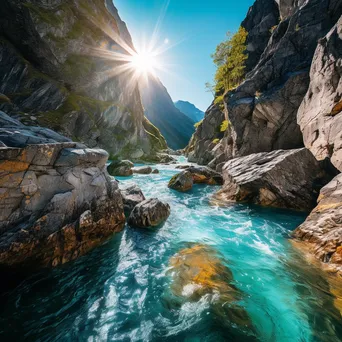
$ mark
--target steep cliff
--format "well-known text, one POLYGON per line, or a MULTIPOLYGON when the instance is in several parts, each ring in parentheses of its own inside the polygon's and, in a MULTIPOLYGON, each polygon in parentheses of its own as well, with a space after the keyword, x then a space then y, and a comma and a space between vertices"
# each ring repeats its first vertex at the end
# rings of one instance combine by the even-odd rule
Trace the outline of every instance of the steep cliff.
MULTIPOLYGON (((226 132, 221 132, 221 124, 226 120, 227 114, 224 114, 222 107, 213 103, 206 112, 203 122, 197 129, 187 149, 187 151, 192 161, 196 161, 202 164, 208 164, 211 160, 215 159, 214 163, 215 165, 232 157, 233 153, 233 145, 232 134, 230 124, 226 128, 226 132)), ((246 48, 248 56, 246 63, 246 71, 252 70, 257 64, 262 54, 268 43, 272 33, 279 21, 279 11, 277 3, 273 0, 256 0, 252 7, 250 7, 246 17, 241 25, 247 30, 248 34, 246 44, 246 48)), ((243 101, 244 105, 249 107, 249 102, 243 101)), ((241 122, 245 119, 240 117, 241 122)))
POLYGON ((140 87, 141 95, 146 117, 159 129, 166 140, 169 147, 173 149, 182 149, 188 144, 191 137, 195 130, 194 125, 195 122, 190 119, 176 108, 167 90, 160 81, 160 80, 152 75, 148 77, 147 83, 141 82, 140 87))
POLYGON ((342 12, 342 3, 338 0, 308 0, 301 6, 290 7, 286 12, 284 2, 280 0, 282 19, 274 30, 266 48, 255 68, 246 76, 246 80, 236 89, 227 93, 225 97, 226 109, 231 126, 233 149, 233 156, 241 156, 259 152, 265 152, 280 149, 289 149, 303 146, 302 135, 297 124, 297 111, 307 91, 309 84, 309 70, 316 47, 318 39, 323 37, 337 21, 342 12))
POLYGON ((303 133, 305 146, 310 149, 317 159, 321 160, 326 158, 330 158, 335 167, 342 171, 342 139, 341 135, 342 129, 342 31, 342 20, 341 18, 325 38, 320 39, 312 63, 310 75, 311 82, 307 93, 298 111, 298 122, 303 133))
POLYGON ((106 149, 112 157, 120 156, 134 159, 147 158, 166 146, 165 142, 158 130, 145 119, 137 83, 132 82, 132 72, 125 67, 125 62, 116 59, 119 54, 129 55, 133 48, 131 38, 125 24, 121 20, 111 0, 31 0, 4 0, 1 5, 0 20, 0 94, 0 108, 25 124, 51 128, 77 141, 85 142, 89 147, 101 147, 106 149))

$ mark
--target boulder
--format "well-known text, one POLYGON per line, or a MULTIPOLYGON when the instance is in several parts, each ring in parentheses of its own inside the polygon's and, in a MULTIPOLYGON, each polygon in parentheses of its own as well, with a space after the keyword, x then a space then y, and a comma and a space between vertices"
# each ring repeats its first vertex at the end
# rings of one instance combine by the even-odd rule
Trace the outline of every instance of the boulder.
POLYGON ((217 199, 224 202, 247 202, 265 206, 269 206, 308 211, 314 207, 318 194, 319 188, 327 182, 326 176, 320 165, 312 155, 308 149, 303 148, 294 150, 280 150, 267 153, 262 153, 254 154, 244 157, 232 159, 225 164, 222 171, 225 182, 223 188, 214 197, 217 199))
POLYGON ((159 200, 155 198, 153 198, 144 201, 135 206, 129 217, 128 222, 131 226, 140 227, 140 228, 155 227, 160 225, 167 220, 170 214, 170 206, 166 203, 164 203, 159 200))
POLYGON ((298 120, 303 134, 305 146, 313 153, 318 160, 322 160, 327 157, 330 158, 335 167, 342 171, 342 140, 341 136, 342 128, 342 17, 332 29, 327 36, 319 40, 317 48, 312 63, 310 75, 311 79, 309 89, 298 111, 298 120))
POLYGON ((161 172, 157 169, 154 169, 152 172, 152 174, 158 174, 161 172))
POLYGON ((137 167, 132 169, 133 173, 140 174, 151 174, 152 172, 152 168, 148 166, 143 166, 145 167, 137 167))
POLYGON ((124 209, 126 214, 129 215, 132 211, 136 205, 145 200, 145 197, 140 188, 135 184, 124 188, 120 190, 123 199, 124 209))
POLYGON ((173 176, 169 182, 168 187, 175 190, 182 192, 185 192, 191 189, 193 185, 193 179, 192 174, 188 171, 184 171, 180 173, 173 176))
POLYGON ((118 176, 127 177, 132 175, 133 173, 132 167, 135 165, 130 161, 126 160, 119 161, 115 160, 116 161, 112 161, 110 165, 107 168, 108 173, 112 176, 118 176))
POLYGON ((0 267, 13 269, 20 268, 27 269, 60 265, 75 259, 105 241, 123 228, 125 223, 124 210, 122 199, 117 182, 107 175, 105 164, 109 154, 102 150, 72 148, 75 143, 57 143, 45 145, 31 145, 24 148, 12 148, 8 147, 0 148, 0 267))
POLYGON ((207 167, 190 166, 180 173, 173 176, 169 182, 168 187, 178 191, 184 192, 190 190, 194 184, 223 185, 223 179, 222 175, 215 171, 207 167))
POLYGON ((318 200, 318 204, 311 213, 303 224, 301 225, 294 231, 293 236, 297 239, 307 242, 310 250, 318 259, 325 263, 328 263, 330 270, 336 271, 342 276, 342 190, 342 174, 338 174, 332 181, 322 188, 318 200))
POLYGON ((190 167, 192 165, 189 164, 187 165, 178 165, 174 168, 184 170, 190 167))
POLYGON ((227 333, 224 340, 245 341, 256 341, 254 329, 252 322, 244 308, 239 304, 243 298, 243 294, 234 284, 233 274, 225 264, 224 259, 210 246, 199 244, 189 244, 189 246, 181 250, 170 259, 168 272, 167 273, 171 280, 170 286, 165 292, 162 298, 168 308, 178 308, 187 303, 195 303, 207 299, 211 315, 217 324, 224 326, 227 333))
POLYGON ((203 167, 193 166, 190 167, 185 170, 191 173, 193 178, 193 182, 196 184, 200 184, 217 185, 222 185, 224 181, 222 175, 219 173, 207 167, 201 166, 203 167))

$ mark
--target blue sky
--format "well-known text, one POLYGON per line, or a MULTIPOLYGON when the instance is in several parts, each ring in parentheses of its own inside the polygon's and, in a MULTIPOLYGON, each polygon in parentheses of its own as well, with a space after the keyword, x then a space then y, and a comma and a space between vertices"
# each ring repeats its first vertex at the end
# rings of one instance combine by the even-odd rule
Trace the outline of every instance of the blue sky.
POLYGON ((215 50, 216 46, 224 39, 227 31, 235 32, 246 15, 249 7, 253 4, 254 0, 121 0, 113 0, 114 4, 118 9, 121 19, 125 21, 132 36, 135 45, 140 45, 143 39, 150 41, 159 19, 158 40, 158 45, 170 47, 167 51, 162 54, 158 58, 166 71, 156 71, 159 77, 168 90, 173 100, 184 100, 192 102, 204 112, 212 100, 212 95, 205 90, 205 82, 212 81, 215 69, 210 56, 215 50))

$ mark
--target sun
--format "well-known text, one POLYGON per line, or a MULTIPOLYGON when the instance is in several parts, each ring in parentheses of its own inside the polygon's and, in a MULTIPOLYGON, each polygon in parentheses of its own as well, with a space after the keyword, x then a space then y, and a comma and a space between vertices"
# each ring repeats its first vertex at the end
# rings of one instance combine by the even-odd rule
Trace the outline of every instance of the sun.
POLYGON ((145 52, 139 52, 131 56, 130 61, 131 67, 140 73, 147 74, 151 73, 152 74, 154 73, 156 68, 158 68, 158 63, 155 57, 153 54, 145 52))

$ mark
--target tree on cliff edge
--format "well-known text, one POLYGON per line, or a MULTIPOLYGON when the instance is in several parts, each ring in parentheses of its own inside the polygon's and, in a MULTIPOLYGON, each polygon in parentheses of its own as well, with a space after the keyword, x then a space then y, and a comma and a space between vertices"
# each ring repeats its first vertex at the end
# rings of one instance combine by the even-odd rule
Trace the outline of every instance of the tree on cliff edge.
POLYGON ((215 83, 214 87, 216 96, 215 102, 220 104, 223 100, 223 94, 239 85, 243 81, 245 74, 245 62, 248 57, 246 53, 246 41, 248 33, 243 27, 240 27, 238 31, 233 35, 229 32, 227 33, 228 39, 218 45, 215 52, 212 56, 214 62, 217 67, 217 70, 215 76, 215 83))

